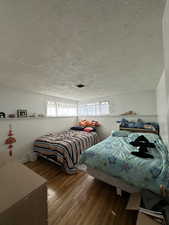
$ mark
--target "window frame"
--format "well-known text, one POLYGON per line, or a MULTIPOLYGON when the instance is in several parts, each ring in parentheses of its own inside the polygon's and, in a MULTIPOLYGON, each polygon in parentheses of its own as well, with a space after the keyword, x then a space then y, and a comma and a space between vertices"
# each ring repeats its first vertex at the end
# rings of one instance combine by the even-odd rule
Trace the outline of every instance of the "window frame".
POLYGON ((48 100, 46 104, 46 117, 50 118, 65 117, 76 117, 78 116, 77 111, 78 113, 77 108, 78 108, 77 103, 73 103, 61 102, 48 100), (59 104, 66 105, 72 105, 72 110, 74 107, 75 111, 75 112, 70 115, 62 114, 58 113, 58 106, 59 104), (48 104, 49 102, 53 102, 55 106, 55 108, 56 114, 52 116, 53 115, 48 115, 48 104))
POLYGON ((95 116, 107 116, 111 114, 110 111, 110 101, 106 100, 102 101, 99 101, 87 103, 82 103, 78 104, 78 116, 92 116, 90 117, 95 116), (95 113, 98 109, 98 113, 93 114, 92 112, 91 114, 87 112, 86 114, 79 111, 84 111, 86 110, 86 111, 90 109, 87 109, 87 106, 90 106, 88 105, 93 105, 95 108, 95 113), (102 103, 103 104, 106 103, 107 103, 108 107, 108 112, 106 113, 102 113, 100 112, 104 109, 101 108, 102 103), (83 109, 81 110, 80 107, 81 106, 83 105, 86 106, 86 108, 86 109, 83 109))

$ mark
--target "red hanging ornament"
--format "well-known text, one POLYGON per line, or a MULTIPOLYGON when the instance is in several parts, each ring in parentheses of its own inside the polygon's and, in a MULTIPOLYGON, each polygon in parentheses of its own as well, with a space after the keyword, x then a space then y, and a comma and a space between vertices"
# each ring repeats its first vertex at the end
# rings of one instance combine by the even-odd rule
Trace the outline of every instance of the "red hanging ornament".
POLYGON ((12 130, 9 130, 8 136, 13 136, 12 130))
POLYGON ((9 156, 13 157, 12 156, 12 150, 10 148, 9 152, 9 156))
POLYGON ((8 147, 8 149, 12 149, 13 147, 13 145, 11 143, 8 147))
POLYGON ((13 146, 12 144, 16 142, 16 139, 12 136, 14 135, 12 131, 12 127, 10 124, 9 127, 8 137, 5 141, 5 144, 8 144, 9 146, 8 145, 9 155, 12 156, 12 152, 13 146))
POLYGON ((14 137, 10 137, 6 139, 5 144, 12 144, 16 142, 16 139, 14 137))

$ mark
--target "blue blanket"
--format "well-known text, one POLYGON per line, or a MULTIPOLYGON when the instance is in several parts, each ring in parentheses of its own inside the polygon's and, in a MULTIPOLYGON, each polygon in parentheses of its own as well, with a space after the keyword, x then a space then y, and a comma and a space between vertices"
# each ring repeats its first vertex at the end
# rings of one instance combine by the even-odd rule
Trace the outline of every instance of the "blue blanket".
POLYGON ((136 187, 141 188, 145 188, 150 190, 156 193, 160 193, 160 184, 164 185, 169 189, 169 153, 166 147, 163 143, 159 136, 155 134, 136 133, 132 133, 125 137, 109 137, 103 141, 93 146, 84 152, 81 157, 80 162, 85 164, 91 168, 97 169, 107 174, 121 179, 127 183, 136 187), (155 144, 156 148, 152 149, 149 149, 149 153, 153 155, 155 159, 145 159, 137 157, 131 154, 132 151, 137 151, 136 147, 129 144, 129 142, 134 141, 139 135, 143 135, 151 142, 155 144))

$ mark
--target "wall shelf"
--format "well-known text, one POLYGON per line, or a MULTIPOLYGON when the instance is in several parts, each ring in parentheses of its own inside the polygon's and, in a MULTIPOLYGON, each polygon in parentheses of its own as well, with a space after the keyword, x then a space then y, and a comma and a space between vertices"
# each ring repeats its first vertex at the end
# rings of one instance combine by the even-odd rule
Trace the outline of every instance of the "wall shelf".
POLYGON ((33 120, 46 119, 50 119, 65 118, 92 118, 105 117, 120 118, 136 118, 151 117, 157 117, 157 115, 140 115, 142 114, 138 115, 126 115, 124 116, 120 115, 116 115, 110 114, 108 115, 104 115, 88 116, 66 116, 50 117, 30 117, 16 118, 18 117, 14 118, 0 118, 0 121, 8 121, 23 120, 33 120))
POLYGON ((18 117, 14 118, 0 118, 0 121, 10 121, 25 120, 33 120, 46 119, 50 119, 65 118, 75 118, 72 116, 59 116, 57 117, 30 117, 16 118, 18 117))
POLYGON ((80 117, 87 117, 85 118, 90 117, 112 117, 117 118, 118 117, 122 118, 131 117, 129 118, 134 117, 134 118, 138 117, 136 118, 143 117, 157 117, 157 115, 153 114, 155 115, 143 115, 139 114, 135 115, 116 115, 111 114, 107 115, 101 115, 91 116, 93 115, 89 116, 85 116, 81 115, 83 116, 77 116, 80 117))

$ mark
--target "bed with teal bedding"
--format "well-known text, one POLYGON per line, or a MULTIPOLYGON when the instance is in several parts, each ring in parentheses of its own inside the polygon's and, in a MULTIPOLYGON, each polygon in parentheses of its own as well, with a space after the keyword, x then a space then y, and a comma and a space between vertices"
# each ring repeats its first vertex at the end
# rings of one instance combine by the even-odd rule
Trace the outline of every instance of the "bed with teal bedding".
POLYGON ((163 185, 167 188, 169 188, 169 153, 166 147, 158 135, 154 134, 144 133, 129 133, 128 135, 118 136, 110 136, 101 142, 91 147, 82 154, 80 161, 81 164, 87 165, 87 167, 92 168, 105 173, 108 175, 118 178, 130 185, 134 186, 140 189, 145 188, 150 190, 156 193, 160 193, 160 185, 163 185), (136 147, 132 146, 130 142, 135 140, 139 135, 144 135, 149 141, 155 144, 155 148, 149 149, 149 153, 155 157, 152 159, 145 159, 132 155, 130 152, 137 151, 136 147))

